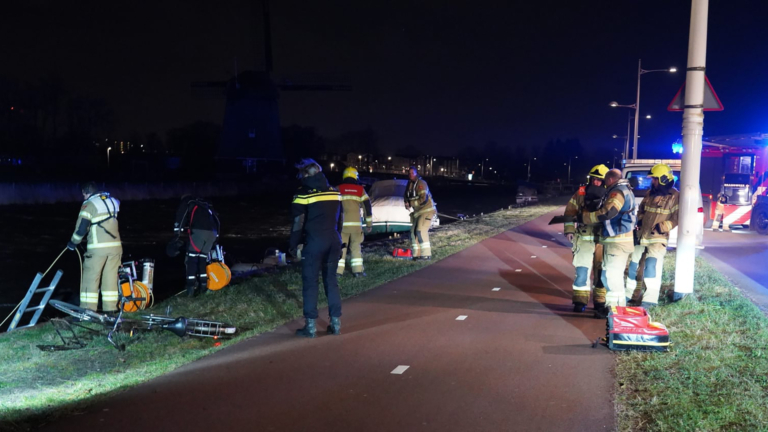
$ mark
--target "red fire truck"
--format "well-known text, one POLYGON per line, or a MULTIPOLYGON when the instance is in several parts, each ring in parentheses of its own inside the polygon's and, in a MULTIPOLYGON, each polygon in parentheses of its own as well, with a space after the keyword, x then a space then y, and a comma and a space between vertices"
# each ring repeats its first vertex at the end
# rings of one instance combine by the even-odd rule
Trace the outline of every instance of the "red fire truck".
POLYGON ((733 227, 752 228, 763 234, 768 234, 768 203, 765 193, 768 182, 766 175, 768 168, 768 134, 746 134, 706 138, 703 140, 700 184, 703 197, 703 204, 705 216, 705 227, 711 227, 714 220, 718 197, 722 194, 725 198, 723 223, 733 227))

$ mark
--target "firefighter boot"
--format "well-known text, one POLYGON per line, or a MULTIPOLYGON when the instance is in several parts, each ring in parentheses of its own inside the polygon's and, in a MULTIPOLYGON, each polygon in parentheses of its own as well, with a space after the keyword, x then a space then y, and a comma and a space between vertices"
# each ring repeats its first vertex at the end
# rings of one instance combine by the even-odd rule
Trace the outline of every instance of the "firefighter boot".
POLYGON ((316 334, 316 319, 305 318, 305 325, 303 328, 296 330, 296 335, 311 338, 315 338, 316 334))
POLYGON ((584 312, 586 308, 586 304, 585 303, 577 302, 572 303, 574 304, 573 312, 584 312))
POLYGON ((341 326, 340 319, 339 317, 331 317, 330 323, 327 328, 327 333, 335 335, 340 335, 340 330, 341 326))

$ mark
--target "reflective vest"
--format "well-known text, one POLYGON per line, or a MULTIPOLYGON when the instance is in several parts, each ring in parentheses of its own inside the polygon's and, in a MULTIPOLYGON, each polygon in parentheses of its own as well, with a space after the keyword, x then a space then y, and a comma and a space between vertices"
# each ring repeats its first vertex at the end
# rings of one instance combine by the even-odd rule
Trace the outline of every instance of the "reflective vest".
POLYGON ((120 202, 105 192, 99 192, 92 195, 83 202, 76 224, 76 230, 71 239, 74 244, 80 244, 83 238, 87 236, 87 249, 88 253, 102 254, 121 253, 122 249, 117 217, 120 207, 120 202))
MULTIPOLYGON (((616 217, 603 222, 603 230, 602 235, 607 238, 620 236, 620 235, 632 232, 635 228, 637 219, 636 212, 635 200, 633 192, 623 183, 619 183, 611 189, 618 189, 623 195, 624 203, 616 217)), ((614 190, 609 190, 608 193, 609 195, 614 190)))

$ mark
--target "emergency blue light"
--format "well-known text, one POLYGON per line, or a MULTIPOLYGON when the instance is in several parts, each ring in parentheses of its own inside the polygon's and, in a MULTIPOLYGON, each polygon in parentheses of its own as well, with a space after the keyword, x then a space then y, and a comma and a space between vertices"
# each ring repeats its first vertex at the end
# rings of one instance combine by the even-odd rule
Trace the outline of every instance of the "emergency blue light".
POLYGON ((683 152, 683 144, 678 142, 676 142, 672 144, 672 150, 673 154, 682 154, 683 152))

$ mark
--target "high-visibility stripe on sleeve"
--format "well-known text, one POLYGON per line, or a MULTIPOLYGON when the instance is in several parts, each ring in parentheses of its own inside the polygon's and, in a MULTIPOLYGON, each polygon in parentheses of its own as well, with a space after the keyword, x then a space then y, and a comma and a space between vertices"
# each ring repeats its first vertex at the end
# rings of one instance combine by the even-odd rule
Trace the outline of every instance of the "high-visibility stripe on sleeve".
POLYGON ((329 201, 341 201, 342 199, 341 195, 336 192, 327 192, 329 193, 324 193, 309 195, 303 195, 305 196, 298 195, 294 198, 293 203, 296 204, 308 205, 316 202, 329 201))
POLYGON ((361 222, 345 222, 344 221, 343 226, 358 226, 356 227, 362 226, 361 222))
POLYGON ((79 216, 85 219, 91 220, 92 219, 92 215, 88 212, 84 211, 81 211, 79 214, 79 216))

